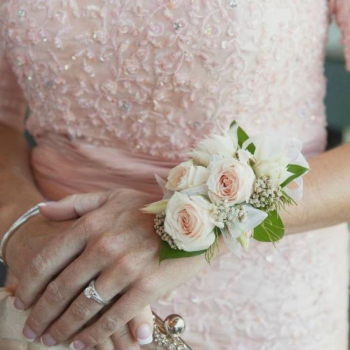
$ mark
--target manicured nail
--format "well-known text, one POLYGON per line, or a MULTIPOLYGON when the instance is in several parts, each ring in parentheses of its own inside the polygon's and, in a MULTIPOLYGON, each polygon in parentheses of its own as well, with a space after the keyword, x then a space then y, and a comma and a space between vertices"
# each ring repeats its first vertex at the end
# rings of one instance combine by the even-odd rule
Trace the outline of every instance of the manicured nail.
POLYGON ((137 340, 140 345, 144 345, 152 343, 153 339, 152 332, 152 330, 149 324, 145 323, 138 327, 137 331, 136 332, 137 340))
POLYGON ((25 306, 23 302, 17 297, 16 297, 14 301, 14 304, 15 308, 21 311, 25 310, 25 306))
POLYGON ((43 207, 56 202, 52 201, 49 201, 47 202, 42 202, 38 204, 38 207, 43 207))
POLYGON ((33 342, 35 339, 37 335, 36 334, 30 327, 26 325, 23 330, 23 336, 25 337, 28 342, 33 342))
POLYGON ((77 340, 73 342, 69 346, 71 350, 81 350, 85 348, 85 344, 78 340, 77 340))
POLYGON ((56 341, 51 335, 52 334, 46 333, 41 337, 41 342, 43 345, 48 347, 55 346, 57 342, 56 341))

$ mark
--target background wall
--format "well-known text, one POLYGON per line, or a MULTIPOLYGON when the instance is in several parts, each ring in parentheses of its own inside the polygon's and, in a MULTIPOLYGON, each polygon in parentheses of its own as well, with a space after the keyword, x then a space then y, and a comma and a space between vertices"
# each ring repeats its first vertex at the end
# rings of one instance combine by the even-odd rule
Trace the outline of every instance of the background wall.
POLYGON ((337 26, 333 23, 330 28, 329 42, 327 52, 327 57, 325 73, 328 81, 326 101, 327 111, 327 118, 328 122, 330 139, 329 140, 329 146, 331 147, 341 142, 350 142, 350 74, 345 71, 344 60, 344 54, 342 45, 340 45, 341 35, 337 26))

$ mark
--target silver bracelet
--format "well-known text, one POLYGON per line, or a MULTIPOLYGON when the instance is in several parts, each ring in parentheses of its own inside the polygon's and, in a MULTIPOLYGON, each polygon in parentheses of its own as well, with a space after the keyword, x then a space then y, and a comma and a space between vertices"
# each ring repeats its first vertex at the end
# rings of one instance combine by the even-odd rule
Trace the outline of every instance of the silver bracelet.
POLYGON ((39 212, 39 207, 44 203, 40 203, 30 209, 14 222, 7 232, 4 235, 0 243, 0 262, 7 266, 5 258, 5 251, 6 245, 9 239, 16 230, 30 218, 38 214, 39 212))

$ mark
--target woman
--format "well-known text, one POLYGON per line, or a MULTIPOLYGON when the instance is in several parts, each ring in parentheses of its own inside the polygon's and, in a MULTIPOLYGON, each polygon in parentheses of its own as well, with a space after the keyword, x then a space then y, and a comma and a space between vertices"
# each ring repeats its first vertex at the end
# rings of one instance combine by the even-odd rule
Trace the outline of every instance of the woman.
MULTIPOLYGON (((335 13, 343 32, 349 69, 350 65, 350 4, 348 0, 271 0, 261 1, 239 0, 191 1, 184 0, 116 1, 6 0, 0 7, 2 51, 1 66, 1 165, 0 228, 2 233, 24 212, 39 202, 63 200, 41 207, 41 216, 34 217, 13 235, 6 249, 6 258, 10 271, 19 279, 14 307, 28 312, 23 334, 29 342, 35 340, 50 346, 72 341, 71 348, 79 350, 95 347, 102 350, 136 348, 151 341, 151 322, 149 305, 162 316, 175 312, 183 315, 189 326, 185 337, 194 349, 238 350, 321 349, 347 350, 348 268, 348 231, 345 222, 349 220, 350 195, 348 181, 350 159, 349 144, 325 153, 324 69, 325 43, 330 16, 335 13), (288 235, 276 247, 256 242, 241 260, 227 253, 223 245, 209 268, 202 257, 156 263, 159 241, 152 229, 152 219, 140 213, 139 208, 160 196, 153 174, 166 177, 169 169, 185 158, 189 148, 206 135, 228 125, 235 118, 249 134, 274 131, 302 139, 312 170, 305 178, 304 196, 297 207, 282 215, 288 235), (91 280, 96 280, 96 289, 107 301, 120 294, 120 298, 107 310, 81 293, 91 280), (32 111, 24 126, 35 137, 36 145, 29 157, 23 135, 25 103, 32 111)), ((12 342, 12 346, 21 350, 24 343, 12 342)), ((2 333, 7 343, 16 338, 2 333)), ((14 311, 9 307, 2 318, 14 311)))

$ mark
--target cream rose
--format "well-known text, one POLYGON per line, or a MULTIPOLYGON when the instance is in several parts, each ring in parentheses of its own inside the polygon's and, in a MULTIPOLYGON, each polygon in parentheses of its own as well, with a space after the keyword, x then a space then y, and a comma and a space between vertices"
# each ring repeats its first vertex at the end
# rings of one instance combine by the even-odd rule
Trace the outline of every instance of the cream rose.
POLYGON ((209 196, 212 201, 217 204, 227 199, 230 204, 237 204, 247 202, 253 193, 253 186, 255 179, 255 175, 251 167, 245 162, 241 162, 232 158, 226 158, 219 160, 215 160, 211 162, 208 168, 211 173, 207 182, 209 196))
POLYGON ((200 166, 194 166, 192 160, 188 161, 180 164, 174 168, 169 172, 168 180, 165 187, 171 191, 180 191, 194 187, 197 187, 205 184, 208 179, 209 175, 209 170, 204 167, 200 166))
POLYGON ((213 231, 215 226, 211 220, 210 203, 201 196, 188 196, 176 191, 169 201, 167 206, 164 227, 166 233, 170 235, 178 248, 190 252, 204 250, 208 249, 215 241, 215 235, 213 231))
POLYGON ((288 164, 297 164, 305 167, 309 167, 301 152, 302 143, 298 140, 281 135, 258 135, 254 141, 256 148, 254 155, 256 161, 254 165, 254 169, 258 177, 259 176, 268 176, 279 184, 281 184, 292 174, 287 171, 288 164))
POLYGON ((257 176, 268 176, 278 184, 282 184, 291 174, 287 170, 288 163, 288 159, 282 156, 282 157, 257 162, 254 166, 257 176))
POLYGON ((218 155, 225 157, 233 157, 238 147, 236 140, 232 138, 229 134, 225 134, 224 136, 220 135, 212 135, 198 143, 196 148, 190 153, 190 157, 191 157, 199 164, 204 166, 208 166, 213 156, 218 155))

